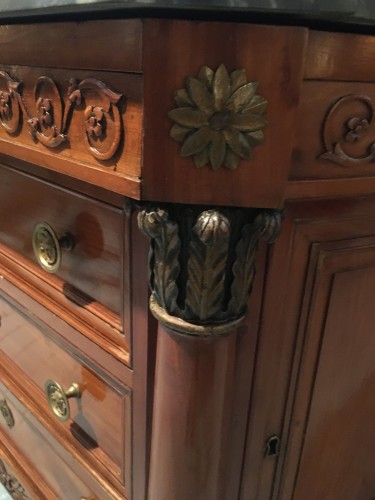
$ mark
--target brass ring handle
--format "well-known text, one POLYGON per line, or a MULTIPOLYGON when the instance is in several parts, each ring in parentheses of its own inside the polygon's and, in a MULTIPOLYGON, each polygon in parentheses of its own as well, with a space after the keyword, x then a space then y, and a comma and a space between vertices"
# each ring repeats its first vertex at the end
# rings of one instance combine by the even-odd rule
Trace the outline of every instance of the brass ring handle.
POLYGON ((61 238, 58 238, 54 230, 49 224, 43 222, 37 224, 34 228, 32 236, 32 241, 34 253, 37 260, 41 267, 48 272, 52 273, 57 272, 61 264, 62 257, 61 252, 62 249, 69 251, 73 250, 75 244, 73 236, 68 233, 64 234, 61 238))
POLYGON ((56 418, 62 422, 69 420, 70 416, 70 411, 69 398, 75 397, 79 398, 81 395, 79 384, 75 383, 72 384, 67 391, 64 391, 60 384, 53 380, 50 379, 45 382, 45 392, 48 403, 52 411, 56 418))

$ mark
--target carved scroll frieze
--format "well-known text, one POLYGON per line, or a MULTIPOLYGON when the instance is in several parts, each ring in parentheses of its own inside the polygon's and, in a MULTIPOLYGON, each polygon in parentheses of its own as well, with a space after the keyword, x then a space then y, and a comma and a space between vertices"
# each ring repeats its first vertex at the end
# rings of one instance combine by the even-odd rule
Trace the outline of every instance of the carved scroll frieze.
POLYGON ((17 478, 15 478, 12 474, 8 472, 4 463, 0 458, 0 482, 5 488, 9 493, 13 499, 18 500, 27 500, 29 499, 24 488, 20 483, 17 478))
POLYGON ((151 308, 155 315, 174 330, 197 335, 214 335, 226 333, 242 320, 245 312, 255 273, 255 261, 259 239, 262 235, 270 243, 276 238, 280 230, 281 216, 279 211, 243 209, 220 209, 201 210, 197 207, 180 207, 175 205, 162 207, 149 207, 142 210, 138 218, 139 225, 143 232, 151 238, 150 263, 150 283, 152 291, 151 308))
POLYGON ((372 100, 369 96, 356 94, 341 97, 330 109, 325 119, 323 126, 323 140, 325 151, 320 155, 320 159, 328 160, 343 166, 360 166, 375 161, 375 141, 374 130, 370 130, 373 124, 374 108, 372 100), (360 149, 357 145, 361 145, 360 149))
POLYGON ((9 134, 16 134, 22 125, 22 120, 27 124, 33 139, 52 149, 69 142, 69 132, 74 109, 83 111, 82 115, 81 134, 91 154, 99 160, 107 160, 113 157, 119 147, 123 130, 121 116, 118 104, 123 96, 112 91, 102 82, 93 78, 87 78, 81 81, 71 79, 64 100, 56 83, 50 77, 42 76, 36 80, 34 91, 35 111, 32 111, 26 103, 21 91, 23 84, 14 80, 8 73, 0 70, 0 82, 5 83, 5 89, 0 91, 0 123, 9 134))
POLYGON ((186 79, 185 88, 177 90, 174 97, 177 108, 169 112, 169 117, 176 123, 171 127, 170 135, 173 139, 181 143, 181 157, 194 157, 195 166, 199 168, 209 164, 214 171, 223 166, 232 170, 236 169, 241 159, 249 160, 252 156, 252 148, 264 141, 263 129, 268 124, 264 116, 267 106, 267 100, 256 93, 259 82, 247 82, 245 69, 238 69, 230 74, 222 63, 215 72, 208 66, 203 66, 196 77, 190 77, 186 79))

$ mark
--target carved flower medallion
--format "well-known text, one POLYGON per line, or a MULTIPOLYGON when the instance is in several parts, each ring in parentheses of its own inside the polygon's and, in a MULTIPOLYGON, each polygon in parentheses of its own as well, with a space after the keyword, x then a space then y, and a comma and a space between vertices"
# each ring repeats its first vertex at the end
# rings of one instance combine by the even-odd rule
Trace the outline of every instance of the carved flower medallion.
POLYGON ((169 117, 176 123, 172 127, 170 133, 171 137, 182 144, 181 153, 183 157, 193 156, 196 168, 210 164, 214 171, 224 166, 232 170, 236 169, 241 159, 252 159, 252 148, 264 141, 263 129, 268 123, 263 116, 267 107, 267 100, 256 93, 258 82, 247 82, 245 69, 234 70, 230 75, 223 63, 215 72, 207 66, 202 67, 197 78, 190 77, 186 79, 185 88, 177 91, 174 97, 177 107, 168 113, 169 117))

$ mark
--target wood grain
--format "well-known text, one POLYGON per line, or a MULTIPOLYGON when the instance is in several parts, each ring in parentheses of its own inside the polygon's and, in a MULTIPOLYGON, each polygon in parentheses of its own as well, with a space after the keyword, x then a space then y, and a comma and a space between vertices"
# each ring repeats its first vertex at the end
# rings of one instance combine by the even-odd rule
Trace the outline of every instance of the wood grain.
POLYGON ((375 56, 375 46, 373 37, 369 36, 319 31, 310 31, 309 34, 303 75, 305 79, 316 80, 355 81, 370 82, 375 80, 375 71, 372 64, 375 56))
POLYGON ((243 24, 191 22, 185 21, 151 20, 144 23, 144 91, 145 105, 143 183, 143 199, 174 202, 266 207, 281 207, 283 202, 285 185, 291 152, 302 70, 303 51, 306 33, 304 29, 254 26, 243 24), (168 137, 172 122, 167 117, 167 113, 174 108, 173 93, 184 86, 184 80, 189 76, 196 77, 201 67, 207 65, 215 70, 222 63, 226 65, 229 72, 245 67, 248 81, 259 81, 258 93, 266 98, 269 104, 266 116, 269 124, 265 130, 265 143, 255 148, 253 160, 241 161, 237 170, 231 171, 223 167, 218 172, 206 167, 197 170, 192 159, 180 157, 180 145, 168 137))
MULTIPOLYGON (((103 378, 84 362, 77 351, 68 351, 66 344, 56 342, 41 331, 32 323, 2 300, 0 304, 0 314, 2 319, 1 338, 1 353, 19 366, 22 370, 43 393, 46 380, 51 379, 58 381, 63 387, 67 388, 74 382, 78 383, 82 389, 82 398, 70 400, 71 418, 70 427, 72 434, 83 446, 93 450, 96 455, 107 465, 115 476, 124 481, 124 464, 125 428, 121 415, 128 415, 129 405, 127 393, 103 378), (111 414, 111 421, 107 417, 107 413, 111 414)), ((48 412, 48 406, 46 400, 43 407, 48 412)), ((62 425, 56 421, 56 426, 62 425)))
MULTIPOLYGON (((17 150, 11 155, 48 167, 48 156, 52 156, 60 161, 64 159, 76 163, 75 169, 69 173, 76 177, 94 175, 96 171, 103 172, 114 172, 134 178, 135 183, 140 176, 141 163, 142 119, 143 115, 142 94, 142 75, 113 72, 73 70, 43 67, 16 66, 1 65, 1 70, 7 72, 10 77, 21 84, 17 91, 23 101, 21 123, 13 134, 9 134, 4 127, 0 126, 1 151, 5 153, 12 145, 17 145, 17 150), (74 102, 70 112, 70 118, 67 122, 65 132, 66 140, 56 147, 47 147, 31 135, 27 119, 40 118, 37 103, 39 97, 49 100, 52 110, 50 114, 54 124, 59 128, 66 110, 72 101, 69 97, 72 93, 72 78, 78 83, 87 80, 86 90, 81 90, 81 98, 74 102), (113 142, 118 125, 120 132, 120 142, 113 155, 108 159, 101 160, 94 157, 89 148, 86 139, 86 119, 85 112, 88 107, 106 108, 106 102, 97 89, 104 85, 121 98, 116 104, 112 104, 112 108, 103 121, 102 136, 95 141, 95 147, 99 150, 107 150, 113 142), (25 157, 26 152, 31 150, 39 154, 38 160, 25 157), (36 89, 38 78, 50 79, 36 89), (53 89, 51 80, 56 84, 60 97, 53 89), (114 113, 114 109, 119 109, 119 117, 114 113), (86 166, 86 173, 79 172, 86 166), (97 87, 92 82, 100 82, 97 87)), ((0 77, 0 90, 7 91, 7 80, 0 77)), ((14 114, 20 99, 11 99, 11 106, 14 114)), ((44 133, 51 136, 51 126, 44 133)))
MULTIPOLYGON (((47 222, 60 237, 67 232, 73 235, 76 247, 70 252, 62 251, 62 264, 56 275, 64 282, 63 291, 73 302, 75 293, 79 298, 79 291, 86 295, 88 303, 93 300, 103 304, 115 313, 120 314, 122 300, 120 275, 122 266, 120 260, 122 253, 122 219, 124 215, 119 210, 86 197, 81 196, 2 166, 0 172, 0 229, 0 242, 28 258, 34 267, 38 267, 32 245, 32 236, 35 225, 40 222, 47 222), (17 207, 13 206, 17 199, 17 207)), ((47 282, 50 276, 45 272, 47 282)))
POLYGON ((297 120, 299 124, 297 131, 290 171, 288 179, 305 181, 316 179, 342 179, 366 177, 371 177, 375 175, 375 169, 374 162, 370 159, 362 164, 358 159, 368 157, 371 145, 375 140, 375 126, 372 120, 371 103, 369 107, 362 102, 361 95, 373 100, 375 96, 373 85, 368 83, 328 82, 304 82, 301 91, 301 97, 297 120), (333 149, 338 141, 344 152, 353 159, 343 166, 320 156, 329 149, 333 149), (351 141, 347 137, 351 131, 349 124, 349 120, 354 118, 365 119, 369 122, 369 128, 361 133, 357 140, 351 141), (353 96, 353 98, 340 105, 331 120, 327 122, 327 116, 332 106, 345 96, 353 96), (326 136, 328 143, 326 146, 324 139, 324 125, 328 125, 326 136))
POLYGON ((101 20, 103 21, 45 23, 41 24, 4 25, 0 27, 0 42, 1 64, 11 64, 29 66, 40 66, 97 70, 141 72, 142 44, 142 21, 134 19, 135 20, 101 20))
POLYGON ((107 488, 88 474, 77 460, 71 463, 64 448, 58 442, 25 407, 21 399, 16 398, 5 384, 0 383, 0 394, 6 398, 15 418, 16 426, 11 430, 1 425, 0 429, 1 441, 1 453, 5 453, 12 463, 17 459, 15 469, 20 472, 20 476, 30 487, 31 491, 35 492, 36 498, 48 500, 56 498, 56 491, 64 498, 67 491, 74 498, 79 498, 83 494, 107 500, 114 498, 117 500, 121 498, 113 489, 107 488), (52 485, 55 491, 47 484, 46 479, 52 485))

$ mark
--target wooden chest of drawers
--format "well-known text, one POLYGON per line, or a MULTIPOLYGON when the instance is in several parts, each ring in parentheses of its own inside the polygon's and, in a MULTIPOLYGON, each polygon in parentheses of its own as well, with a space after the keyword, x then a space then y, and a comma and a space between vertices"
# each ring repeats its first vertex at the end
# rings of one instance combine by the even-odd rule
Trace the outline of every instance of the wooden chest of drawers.
POLYGON ((372 458, 374 367, 373 319, 375 210, 373 102, 375 72, 365 64, 374 52, 373 38, 359 35, 329 34, 298 27, 167 19, 111 19, 0 26, 0 482, 17 499, 236 500, 320 500, 327 492, 327 498, 346 500, 375 498, 375 470, 372 458), (356 44, 362 49, 343 67, 343 52, 356 44), (349 468, 356 453, 362 460, 361 470, 349 468))

